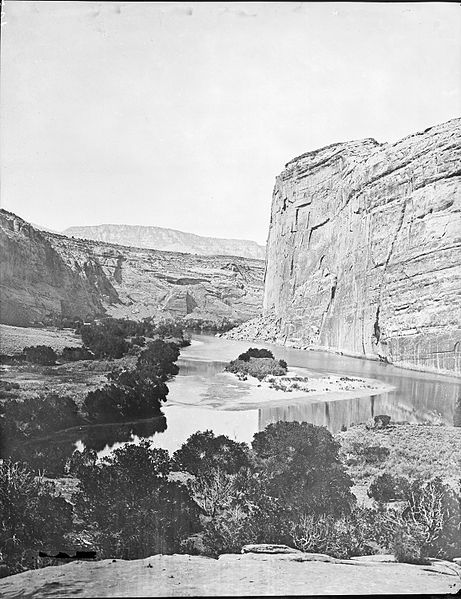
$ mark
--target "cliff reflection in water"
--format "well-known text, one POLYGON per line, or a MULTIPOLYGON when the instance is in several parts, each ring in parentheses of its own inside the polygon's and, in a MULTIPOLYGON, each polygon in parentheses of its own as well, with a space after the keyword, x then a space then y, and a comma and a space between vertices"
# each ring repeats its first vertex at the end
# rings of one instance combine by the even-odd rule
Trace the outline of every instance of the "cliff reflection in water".
POLYGON ((351 399, 342 399, 330 401, 308 401, 291 405, 263 408, 259 410, 259 431, 263 430, 267 425, 281 420, 288 421, 305 421, 321 426, 325 426, 333 434, 340 431, 344 427, 348 427, 354 424, 363 423, 379 414, 388 414, 394 422, 398 422, 443 424, 452 425, 454 416, 454 407, 453 402, 447 402, 440 412, 438 403, 428 398, 417 406, 396 397, 394 392, 383 393, 383 394, 351 399))

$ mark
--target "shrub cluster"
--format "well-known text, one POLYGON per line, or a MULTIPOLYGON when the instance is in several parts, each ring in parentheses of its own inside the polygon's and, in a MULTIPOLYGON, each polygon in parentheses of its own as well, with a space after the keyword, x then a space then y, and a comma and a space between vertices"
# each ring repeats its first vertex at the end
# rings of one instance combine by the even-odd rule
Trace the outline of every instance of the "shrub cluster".
POLYGON ((350 489, 352 484, 339 459, 339 446, 325 428, 298 422, 277 422, 255 435, 251 447, 208 431, 194 433, 171 458, 165 450, 153 449, 147 441, 138 445, 128 444, 98 461, 95 451, 75 452, 71 464, 71 473, 80 481, 74 498, 75 510, 61 499, 55 501, 30 469, 7 462, 0 463, 0 550, 14 571, 33 566, 34 551, 54 539, 64 542, 63 533, 73 527, 73 534, 85 533, 100 556, 127 559, 142 558, 156 553, 193 552, 214 556, 227 552, 238 552, 245 543, 284 543, 305 551, 325 553, 340 558, 379 552, 393 552, 399 561, 422 563, 428 556, 449 558, 460 554, 459 491, 455 492, 438 481, 415 481, 406 492, 406 508, 402 511, 388 511, 378 504, 374 509, 358 507, 350 489))
POLYGON ((65 535, 72 527, 72 506, 62 498, 54 495, 53 486, 30 470, 24 465, 3 459, 0 463, 0 550, 10 574, 36 567, 38 550, 47 549, 49 545, 53 547, 63 547, 65 542, 65 535))
POLYGON ((95 355, 85 347, 65 347, 62 351, 61 356, 64 361, 68 361, 93 360, 95 357, 95 355))
POLYGON ((263 380, 267 375, 280 376, 286 374, 287 368, 278 361, 272 358, 249 358, 248 362, 239 359, 231 361, 225 368, 226 371, 236 374, 240 374, 253 376, 259 380, 263 380))
POLYGON ((178 368, 175 363, 179 356, 179 347, 175 344, 156 339, 148 344, 139 355, 134 369, 113 370, 108 376, 109 384, 88 393, 84 401, 83 408, 92 422, 118 422, 130 419, 150 418, 162 415, 161 406, 169 391, 165 382, 178 373, 178 368))
POLYGON ((269 358, 274 359, 273 353, 269 350, 262 348, 263 349, 253 348, 249 348, 247 351, 239 355, 237 359, 243 361, 248 362, 252 358, 269 358))
POLYGON ((45 365, 53 365, 56 363, 57 355, 55 351, 51 347, 43 345, 38 345, 36 346, 31 346, 23 348, 23 354, 25 357, 26 361, 30 362, 34 364, 45 365))
POLYGON ((168 322, 156 324, 151 317, 140 321, 125 319, 106 318, 100 321, 82 325, 76 330, 81 336, 84 345, 92 351, 97 358, 120 358, 132 349, 144 346, 147 338, 173 339, 180 348, 191 344, 185 337, 181 323, 168 322))

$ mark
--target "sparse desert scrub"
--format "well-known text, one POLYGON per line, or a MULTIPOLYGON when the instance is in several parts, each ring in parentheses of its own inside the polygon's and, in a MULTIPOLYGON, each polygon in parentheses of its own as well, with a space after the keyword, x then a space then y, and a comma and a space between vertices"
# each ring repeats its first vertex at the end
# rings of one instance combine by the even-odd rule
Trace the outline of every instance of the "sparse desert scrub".
POLYGON ((357 425, 337 434, 336 438, 341 445, 340 455, 355 483, 370 485, 376 477, 386 473, 396 477, 403 477, 409 480, 421 479, 429 481, 439 477, 444 481, 456 484, 457 476, 461 470, 461 429, 457 427, 441 426, 421 424, 392 424, 388 427, 379 429, 369 429, 364 425, 357 425), (365 458, 371 447, 382 447, 382 459, 373 463, 365 458), (386 449, 389 453, 386 457, 386 449))

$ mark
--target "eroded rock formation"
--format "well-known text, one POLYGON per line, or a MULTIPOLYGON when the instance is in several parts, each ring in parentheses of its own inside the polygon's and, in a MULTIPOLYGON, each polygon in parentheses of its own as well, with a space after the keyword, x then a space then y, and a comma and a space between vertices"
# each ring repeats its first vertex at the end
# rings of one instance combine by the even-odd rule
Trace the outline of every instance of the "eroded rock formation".
POLYGON ((273 196, 267 252, 263 319, 247 326, 247 335, 302 347, 315 346, 337 349, 353 354, 380 357, 396 363, 436 369, 460 371, 461 261, 461 119, 457 119, 405 138, 394 145, 380 144, 371 139, 335 144, 300 156, 289 162, 276 180, 273 196))
POLYGON ((140 318, 151 316, 186 318, 199 325, 204 323, 220 325, 223 321, 242 322, 257 315, 261 311, 264 263, 260 260, 223 256, 204 256, 126 247, 113 244, 69 238, 65 236, 37 230, 13 214, 0 210, 0 239, 2 254, 1 298, 2 302, 1 321, 8 324, 25 325, 37 322, 53 322, 65 317, 85 317, 103 313, 119 317, 140 318))

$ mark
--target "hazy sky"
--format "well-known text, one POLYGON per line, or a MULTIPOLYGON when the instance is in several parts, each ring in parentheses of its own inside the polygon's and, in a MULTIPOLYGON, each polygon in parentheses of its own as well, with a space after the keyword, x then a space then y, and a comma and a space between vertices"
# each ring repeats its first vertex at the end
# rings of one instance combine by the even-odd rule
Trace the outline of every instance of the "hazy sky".
POLYGON ((233 3, 15 2, 6 0, 4 7, 1 56, 2 170, 2 206, 37 224, 60 230, 71 225, 119 223, 165 226, 205 235, 266 240, 274 179, 287 161, 299 154, 338 141, 369 137, 389 142, 461 115, 461 7, 455 3, 233 3))

